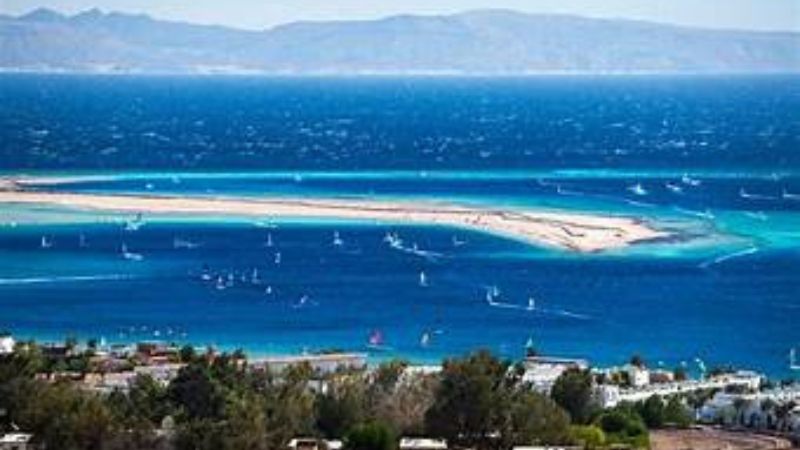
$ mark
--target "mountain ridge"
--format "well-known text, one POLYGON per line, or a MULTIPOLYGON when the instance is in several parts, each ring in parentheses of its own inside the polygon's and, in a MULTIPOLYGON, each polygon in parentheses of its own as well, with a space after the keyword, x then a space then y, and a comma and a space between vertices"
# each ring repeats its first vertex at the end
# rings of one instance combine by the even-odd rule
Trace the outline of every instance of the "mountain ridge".
POLYGON ((373 20, 293 22, 258 31, 156 19, 148 15, 100 11, 96 8, 69 16, 43 7, 19 16, 0 16, 0 70, 15 71, 186 73, 345 74, 438 74, 518 75, 544 73, 800 73, 800 33, 706 29, 624 19, 600 19, 558 14, 536 15, 501 9, 475 10, 449 15, 399 15, 373 20))

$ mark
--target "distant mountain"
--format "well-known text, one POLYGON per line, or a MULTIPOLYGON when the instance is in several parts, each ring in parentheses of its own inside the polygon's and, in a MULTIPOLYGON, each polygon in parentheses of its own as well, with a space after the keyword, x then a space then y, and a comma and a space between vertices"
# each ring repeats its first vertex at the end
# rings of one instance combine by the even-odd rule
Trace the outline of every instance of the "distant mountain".
POLYGON ((69 17, 44 8, 18 17, 0 16, 0 70, 25 70, 96 72, 252 72, 302 74, 427 73, 482 74, 572 73, 617 73, 650 72, 677 73, 800 72, 800 33, 709 30, 633 21, 592 19, 561 15, 533 15, 501 10, 484 10, 446 16, 396 16, 374 21, 298 22, 259 32, 157 20, 148 16, 101 12, 97 8, 69 17))

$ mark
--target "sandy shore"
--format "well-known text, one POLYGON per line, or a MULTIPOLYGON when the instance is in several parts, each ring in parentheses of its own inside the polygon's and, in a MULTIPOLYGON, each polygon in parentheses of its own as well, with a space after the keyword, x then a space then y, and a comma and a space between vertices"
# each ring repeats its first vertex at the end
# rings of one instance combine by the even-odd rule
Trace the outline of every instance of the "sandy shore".
POLYGON ((174 214, 203 214, 249 216, 261 218, 336 219, 453 226, 501 235, 531 243, 582 252, 593 252, 624 247, 637 242, 669 237, 669 233, 652 227, 643 222, 630 218, 582 214, 489 209, 428 202, 407 202, 312 198, 282 198, 198 197, 160 196, 73 193, 29 190, 13 181, 0 181, 0 203, 56 205, 76 209, 129 213, 174 214))

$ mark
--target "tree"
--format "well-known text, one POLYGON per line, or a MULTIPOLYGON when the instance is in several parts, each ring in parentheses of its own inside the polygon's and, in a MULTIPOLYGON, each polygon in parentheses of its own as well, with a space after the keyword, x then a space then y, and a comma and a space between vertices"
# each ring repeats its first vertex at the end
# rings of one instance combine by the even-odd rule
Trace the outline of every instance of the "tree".
POLYGON ((168 397, 177 408, 181 409, 188 419, 216 419, 221 417, 224 405, 224 395, 218 383, 210 377, 208 368, 195 362, 181 369, 178 375, 170 384, 168 391, 168 397))
POLYGON ((663 426, 665 419, 665 408, 664 401, 660 395, 653 395, 645 400, 644 402, 637 403, 637 411, 648 428, 659 428, 663 426))
POLYGON ((646 365, 645 361, 642 356, 638 354, 634 354, 631 358, 629 363, 633 366, 640 368, 644 368, 646 365))
POLYGON ((646 427, 642 419, 634 409, 629 405, 620 405, 601 414, 595 421, 595 425, 599 426, 605 434, 609 444, 619 444, 632 446, 638 448, 649 448, 649 435, 646 427))
POLYGON ((394 450, 396 447, 396 436, 389 426, 380 422, 372 422, 366 424, 358 425, 352 428, 345 437, 344 446, 345 450, 394 450))
POLYGON ((403 434, 418 435, 425 432, 425 414, 432 405, 439 382, 437 375, 423 374, 405 375, 402 382, 397 383, 390 389, 378 389, 370 388, 370 405, 369 414, 374 417, 390 425, 397 431, 403 434))
POLYGON ((348 378, 341 380, 333 380, 329 382, 329 387, 326 393, 317 396, 316 403, 317 426, 324 436, 332 438, 339 437, 357 424, 363 422, 366 417, 366 397, 364 380, 359 377, 355 380, 348 378))
POLYGON ((500 429, 503 447, 522 446, 534 444, 566 444, 571 442, 569 415, 552 400, 538 393, 521 389, 510 394, 508 413, 508 420, 504 421, 505 427, 500 429))
POLYGON ((679 396, 672 396, 664 407, 663 416, 664 423, 682 428, 686 428, 692 424, 693 420, 692 414, 687 406, 679 396))
POLYGON ((452 359, 445 361, 433 404, 426 414, 426 428, 430 434, 446 439, 455 445, 484 448, 490 447, 491 441, 496 440, 495 434, 501 426, 501 411, 508 407, 503 392, 506 382, 506 372, 509 364, 500 361, 486 351, 481 351, 460 359, 452 359))
POLYGON ((596 450, 604 447, 606 443, 606 438, 605 434, 601 428, 595 425, 581 426, 571 426, 570 432, 574 441, 587 450, 596 450))
POLYGON ((677 366, 673 371, 673 377, 675 381, 683 381, 687 380, 688 377, 687 372, 685 368, 681 366, 677 366))
POLYGON ((591 374, 589 371, 577 369, 569 369, 560 375, 554 384, 551 393, 551 397, 556 403, 567 411, 574 422, 583 424, 588 423, 595 409, 595 404, 593 400, 593 382, 591 374))

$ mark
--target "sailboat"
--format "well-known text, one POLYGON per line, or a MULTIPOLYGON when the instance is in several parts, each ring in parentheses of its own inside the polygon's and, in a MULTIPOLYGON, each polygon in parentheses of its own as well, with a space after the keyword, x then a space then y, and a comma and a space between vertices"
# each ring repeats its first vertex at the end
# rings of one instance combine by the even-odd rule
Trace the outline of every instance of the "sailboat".
POLYGON ((796 371, 800 370, 800 364, 798 364, 796 357, 796 352, 795 348, 791 348, 789 354, 789 366, 790 370, 792 370, 796 371))
POLYGON ((333 243, 332 241, 333 246, 338 247, 342 247, 344 243, 338 231, 334 231, 333 236, 333 243))
POLYGON ((385 351, 390 349, 385 344, 384 337, 381 331, 376 329, 371 332, 368 339, 367 348, 378 351, 385 351))
POLYGON ((628 190, 634 194, 638 196, 643 196, 648 194, 648 191, 643 187, 641 183, 638 183, 634 185, 629 187, 628 186, 628 190))
POLYGON ((420 340, 420 346, 423 347, 428 347, 430 344, 431 337, 429 332, 424 332, 421 337, 420 340))
POLYGON ((785 187, 782 191, 782 197, 783 199, 792 200, 800 200, 800 194, 793 193, 789 192, 785 187))
POLYGON ((121 249, 121 253, 123 258, 127 260, 134 261, 140 261, 144 258, 141 254, 132 252, 129 251, 126 244, 122 242, 121 249))
POLYGON ((47 249, 52 248, 53 244, 47 237, 48 236, 42 236, 41 239, 40 243, 40 247, 43 249, 47 249))
POLYGON ((530 311, 534 311, 536 308, 535 304, 535 300, 533 297, 529 297, 528 302, 527 310, 530 311))
POLYGON ((683 192, 683 188, 679 185, 668 182, 666 184, 665 182, 665 187, 675 194, 682 194, 683 192))
POLYGON ((701 181, 696 179, 691 178, 688 174, 683 174, 682 179, 681 177, 681 182, 687 185, 693 186, 697 186, 701 184, 701 181))
POLYGON ((428 286, 427 277, 424 271, 421 271, 419 274, 419 286, 423 287, 427 287, 428 286))

